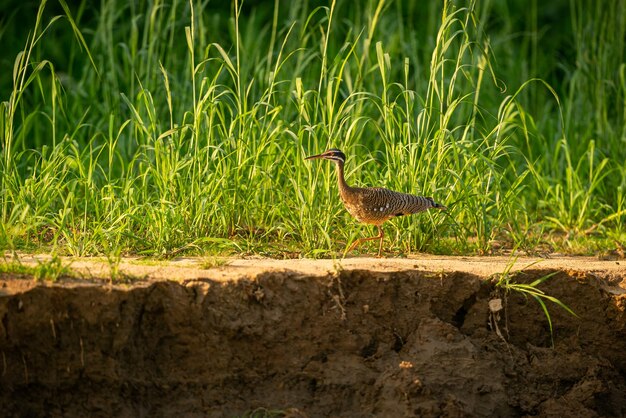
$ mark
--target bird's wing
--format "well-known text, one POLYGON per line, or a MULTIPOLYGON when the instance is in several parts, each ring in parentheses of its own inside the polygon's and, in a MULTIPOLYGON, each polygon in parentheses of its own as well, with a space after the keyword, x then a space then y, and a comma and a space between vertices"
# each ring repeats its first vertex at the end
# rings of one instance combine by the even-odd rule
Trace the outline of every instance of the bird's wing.
POLYGON ((362 194, 361 204, 365 207, 387 216, 401 216, 424 211, 430 208, 434 207, 433 199, 394 191, 384 188, 365 188, 362 194))

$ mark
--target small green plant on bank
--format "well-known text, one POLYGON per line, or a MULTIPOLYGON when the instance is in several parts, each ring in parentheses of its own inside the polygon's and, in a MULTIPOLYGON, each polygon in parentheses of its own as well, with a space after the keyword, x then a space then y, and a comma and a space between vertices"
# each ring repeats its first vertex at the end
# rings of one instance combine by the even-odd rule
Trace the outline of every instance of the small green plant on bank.
POLYGON ((56 281, 60 278, 73 276, 72 270, 70 269, 68 264, 64 264, 59 256, 53 256, 51 259, 42 261, 36 259, 37 265, 30 265, 24 264, 18 259, 11 260, 10 262, 0 262, 0 274, 24 276, 32 277, 36 280, 40 281, 45 280, 52 281, 56 281))
POLYGON ((203 256, 200 261, 200 267, 203 269, 210 269, 214 268, 227 266, 230 262, 228 258, 223 257, 211 256, 203 256))
POLYGON ((34 276, 34 267, 23 264, 17 261, 13 261, 9 262, 0 262, 0 274, 6 275, 29 276, 34 276))
MULTIPOLYGON (((504 299, 511 292, 517 292, 526 298, 531 297, 539 304, 548 322, 552 346, 554 346, 553 330, 552 321, 546 302, 551 302, 559 306, 573 316, 578 317, 574 311, 556 297, 547 294, 538 287, 540 285, 558 273, 558 271, 554 271, 543 276, 535 280, 529 284, 520 283, 514 279, 523 272, 510 272, 517 259, 515 256, 502 273, 496 275, 495 287, 504 291, 504 299)), ((537 263, 531 263, 528 267, 537 263)))

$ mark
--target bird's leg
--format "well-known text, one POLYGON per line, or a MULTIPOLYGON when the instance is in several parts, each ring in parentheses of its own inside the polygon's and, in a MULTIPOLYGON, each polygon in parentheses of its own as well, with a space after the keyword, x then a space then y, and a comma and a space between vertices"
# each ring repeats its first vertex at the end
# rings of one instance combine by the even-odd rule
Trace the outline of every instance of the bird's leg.
POLYGON ((379 225, 378 225, 380 241, 379 248, 378 256, 376 257, 381 258, 382 256, 382 251, 384 235, 384 232, 381 226, 379 225))
POLYGON ((350 247, 347 251, 346 253, 348 253, 355 249, 357 246, 363 242, 373 240, 379 239, 380 241, 378 257, 381 257, 384 234, 383 230, 381 226, 377 225, 379 232, 377 236, 365 238, 360 238, 355 241, 350 247))

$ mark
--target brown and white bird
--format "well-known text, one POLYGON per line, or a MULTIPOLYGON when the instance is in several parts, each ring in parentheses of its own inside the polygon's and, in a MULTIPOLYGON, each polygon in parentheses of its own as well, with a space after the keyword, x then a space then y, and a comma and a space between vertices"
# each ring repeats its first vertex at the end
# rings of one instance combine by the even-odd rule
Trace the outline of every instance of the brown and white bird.
POLYGON ((381 257, 384 234, 381 224, 394 217, 403 216, 425 211, 431 208, 446 210, 445 206, 435 202, 431 197, 424 197, 393 191, 385 188, 373 187, 362 188, 349 186, 345 180, 344 173, 345 155, 340 149, 330 149, 321 154, 306 157, 305 160, 318 159, 325 159, 335 162, 340 196, 348 212, 360 222, 376 225, 379 233, 377 236, 357 239, 348 249, 348 253, 363 242, 378 239, 380 240, 378 257, 381 257))

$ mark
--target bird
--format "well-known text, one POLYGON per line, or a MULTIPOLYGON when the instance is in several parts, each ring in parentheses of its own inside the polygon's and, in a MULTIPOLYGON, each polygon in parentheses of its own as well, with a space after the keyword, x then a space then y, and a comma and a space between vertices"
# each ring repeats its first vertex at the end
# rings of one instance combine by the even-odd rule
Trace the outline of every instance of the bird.
POLYGON ((393 191, 382 187, 353 187, 347 184, 344 175, 344 168, 346 156, 340 149, 332 148, 321 154, 308 156, 304 160, 323 159, 332 161, 336 167, 339 193, 345 207, 350 214, 360 222, 375 225, 378 229, 378 236, 357 239, 350 247, 346 253, 350 252, 363 242, 380 239, 378 255, 380 259, 382 252, 384 233, 381 224, 392 218, 422 212, 432 208, 446 211, 446 207, 436 202, 430 197, 425 197, 393 191))

